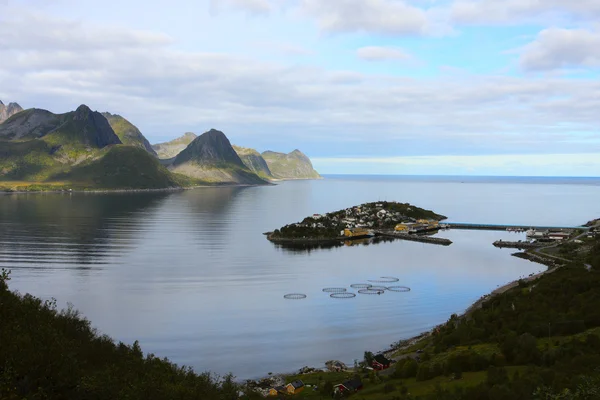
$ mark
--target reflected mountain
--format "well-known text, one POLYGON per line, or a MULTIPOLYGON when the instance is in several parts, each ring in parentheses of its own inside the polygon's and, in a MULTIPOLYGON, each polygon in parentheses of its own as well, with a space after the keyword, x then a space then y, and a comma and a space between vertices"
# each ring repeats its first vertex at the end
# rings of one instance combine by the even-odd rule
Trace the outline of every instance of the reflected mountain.
POLYGON ((76 194, 13 194, 0 196, 0 265, 12 268, 91 268, 105 263, 105 258, 127 250, 136 244, 138 235, 148 217, 149 210, 155 208, 173 193, 76 194))

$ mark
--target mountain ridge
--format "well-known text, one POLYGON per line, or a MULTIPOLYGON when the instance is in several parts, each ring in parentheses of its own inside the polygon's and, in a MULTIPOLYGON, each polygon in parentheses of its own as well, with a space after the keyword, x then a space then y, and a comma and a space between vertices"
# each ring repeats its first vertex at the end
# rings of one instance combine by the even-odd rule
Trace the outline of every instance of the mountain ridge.
POLYGON ((166 142, 159 143, 152 145, 153 150, 157 153, 157 156, 161 159, 170 159, 175 157, 189 145, 194 139, 198 137, 195 133, 191 132, 186 132, 185 134, 170 141, 166 142))
POLYGON ((158 155, 150 143, 138 128, 125 118, 117 114, 112 114, 109 112, 103 112, 102 116, 106 118, 114 132, 119 138, 123 144, 140 148, 157 157, 158 155))

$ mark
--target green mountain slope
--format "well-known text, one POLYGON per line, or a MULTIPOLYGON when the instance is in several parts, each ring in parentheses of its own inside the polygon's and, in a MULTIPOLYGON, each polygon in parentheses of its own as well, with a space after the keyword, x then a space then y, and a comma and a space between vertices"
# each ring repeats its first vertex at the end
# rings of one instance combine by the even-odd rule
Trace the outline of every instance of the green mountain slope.
POLYGON ((250 148, 246 148, 234 145, 233 147, 236 152, 242 161, 249 169, 260 177, 264 179, 272 179, 274 178, 266 162, 259 152, 255 150, 250 148))
POLYGON ((197 138, 197 135, 191 132, 184 133, 184 135, 169 142, 161 143, 152 145, 152 147, 155 151, 160 159, 170 159, 177 156, 180 152, 184 150, 193 140, 197 138))
POLYGON ((106 112, 101 114, 106 118, 114 132, 119 138, 123 144, 140 148, 145 150, 152 155, 157 156, 157 154, 151 145, 138 128, 123 117, 119 115, 106 112))
POLYGON ((273 176, 278 179, 320 179, 321 177, 313 167, 310 159, 299 150, 295 150, 288 154, 269 151, 266 151, 261 154, 268 166, 273 176))
POLYGON ((171 173, 152 156, 146 150, 133 146, 118 145, 107 149, 101 157, 74 167, 67 172, 57 174, 52 176, 50 180, 73 182, 76 186, 84 186, 88 188, 111 189, 154 189, 179 187, 188 183, 186 179, 171 173))
POLYGON ((213 129, 194 139, 185 149, 176 156, 171 165, 171 170, 196 179, 211 183, 246 184, 263 184, 268 183, 246 167, 231 145, 224 133, 213 129))

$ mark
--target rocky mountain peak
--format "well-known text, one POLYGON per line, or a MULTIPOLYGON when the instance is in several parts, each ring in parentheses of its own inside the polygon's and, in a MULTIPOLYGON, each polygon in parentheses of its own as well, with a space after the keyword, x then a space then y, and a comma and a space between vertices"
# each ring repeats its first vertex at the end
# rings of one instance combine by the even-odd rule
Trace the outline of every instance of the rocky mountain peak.
POLYGON ((223 132, 215 129, 211 129, 193 140, 182 152, 178 154, 174 161, 174 165, 176 165, 192 161, 199 164, 210 164, 227 163, 234 164, 245 169, 245 166, 233 148, 230 142, 223 132))
POLYGON ((87 106, 83 104, 76 109, 73 119, 77 121, 81 121, 86 119, 90 117, 90 114, 92 114, 92 110, 87 106))
POLYGON ((12 102, 7 105, 9 106, 6 106, 1 100, 0 102, 0 123, 4 122, 6 120, 12 116, 22 111, 23 111, 23 109, 18 103, 12 102))

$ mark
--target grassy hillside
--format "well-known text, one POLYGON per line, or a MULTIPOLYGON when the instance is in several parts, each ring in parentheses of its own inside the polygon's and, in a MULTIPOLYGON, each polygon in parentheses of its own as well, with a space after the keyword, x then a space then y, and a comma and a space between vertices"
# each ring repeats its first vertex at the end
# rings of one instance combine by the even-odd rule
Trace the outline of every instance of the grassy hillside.
POLYGON ((233 147, 236 152, 246 167, 263 179, 269 180, 274 178, 266 162, 259 152, 255 150, 250 148, 246 148, 234 145, 233 147))
POLYGON ((98 333, 89 322, 72 309, 58 311, 54 301, 44 301, 29 295, 19 295, 8 291, 8 274, 3 268, 0 274, 0 356, 0 398, 4 400, 43 399, 86 399, 90 400, 119 399, 161 400, 165 399, 230 400, 237 399, 239 389, 230 376, 219 379, 209 374, 196 374, 190 369, 172 364, 167 360, 143 353, 137 342, 132 345, 116 343, 109 337, 98 333))
POLYGON ((315 171, 309 158, 297 149, 288 154, 269 151, 266 151, 261 154, 268 166, 273 176, 279 179, 318 179, 322 177, 315 171))
POLYGON ((145 150, 152 155, 157 156, 157 154, 148 141, 136 126, 121 116, 105 112, 101 114, 108 120, 111 127, 123 144, 140 148, 145 150))
POLYGON ((154 158, 144 150, 137 147, 120 145, 108 149, 105 155, 94 160, 74 167, 68 172, 57 174, 51 177, 49 181, 67 181, 72 182, 78 186, 83 186, 89 189, 95 188, 104 189, 154 189, 184 186, 192 182, 188 179, 171 173, 154 158))

